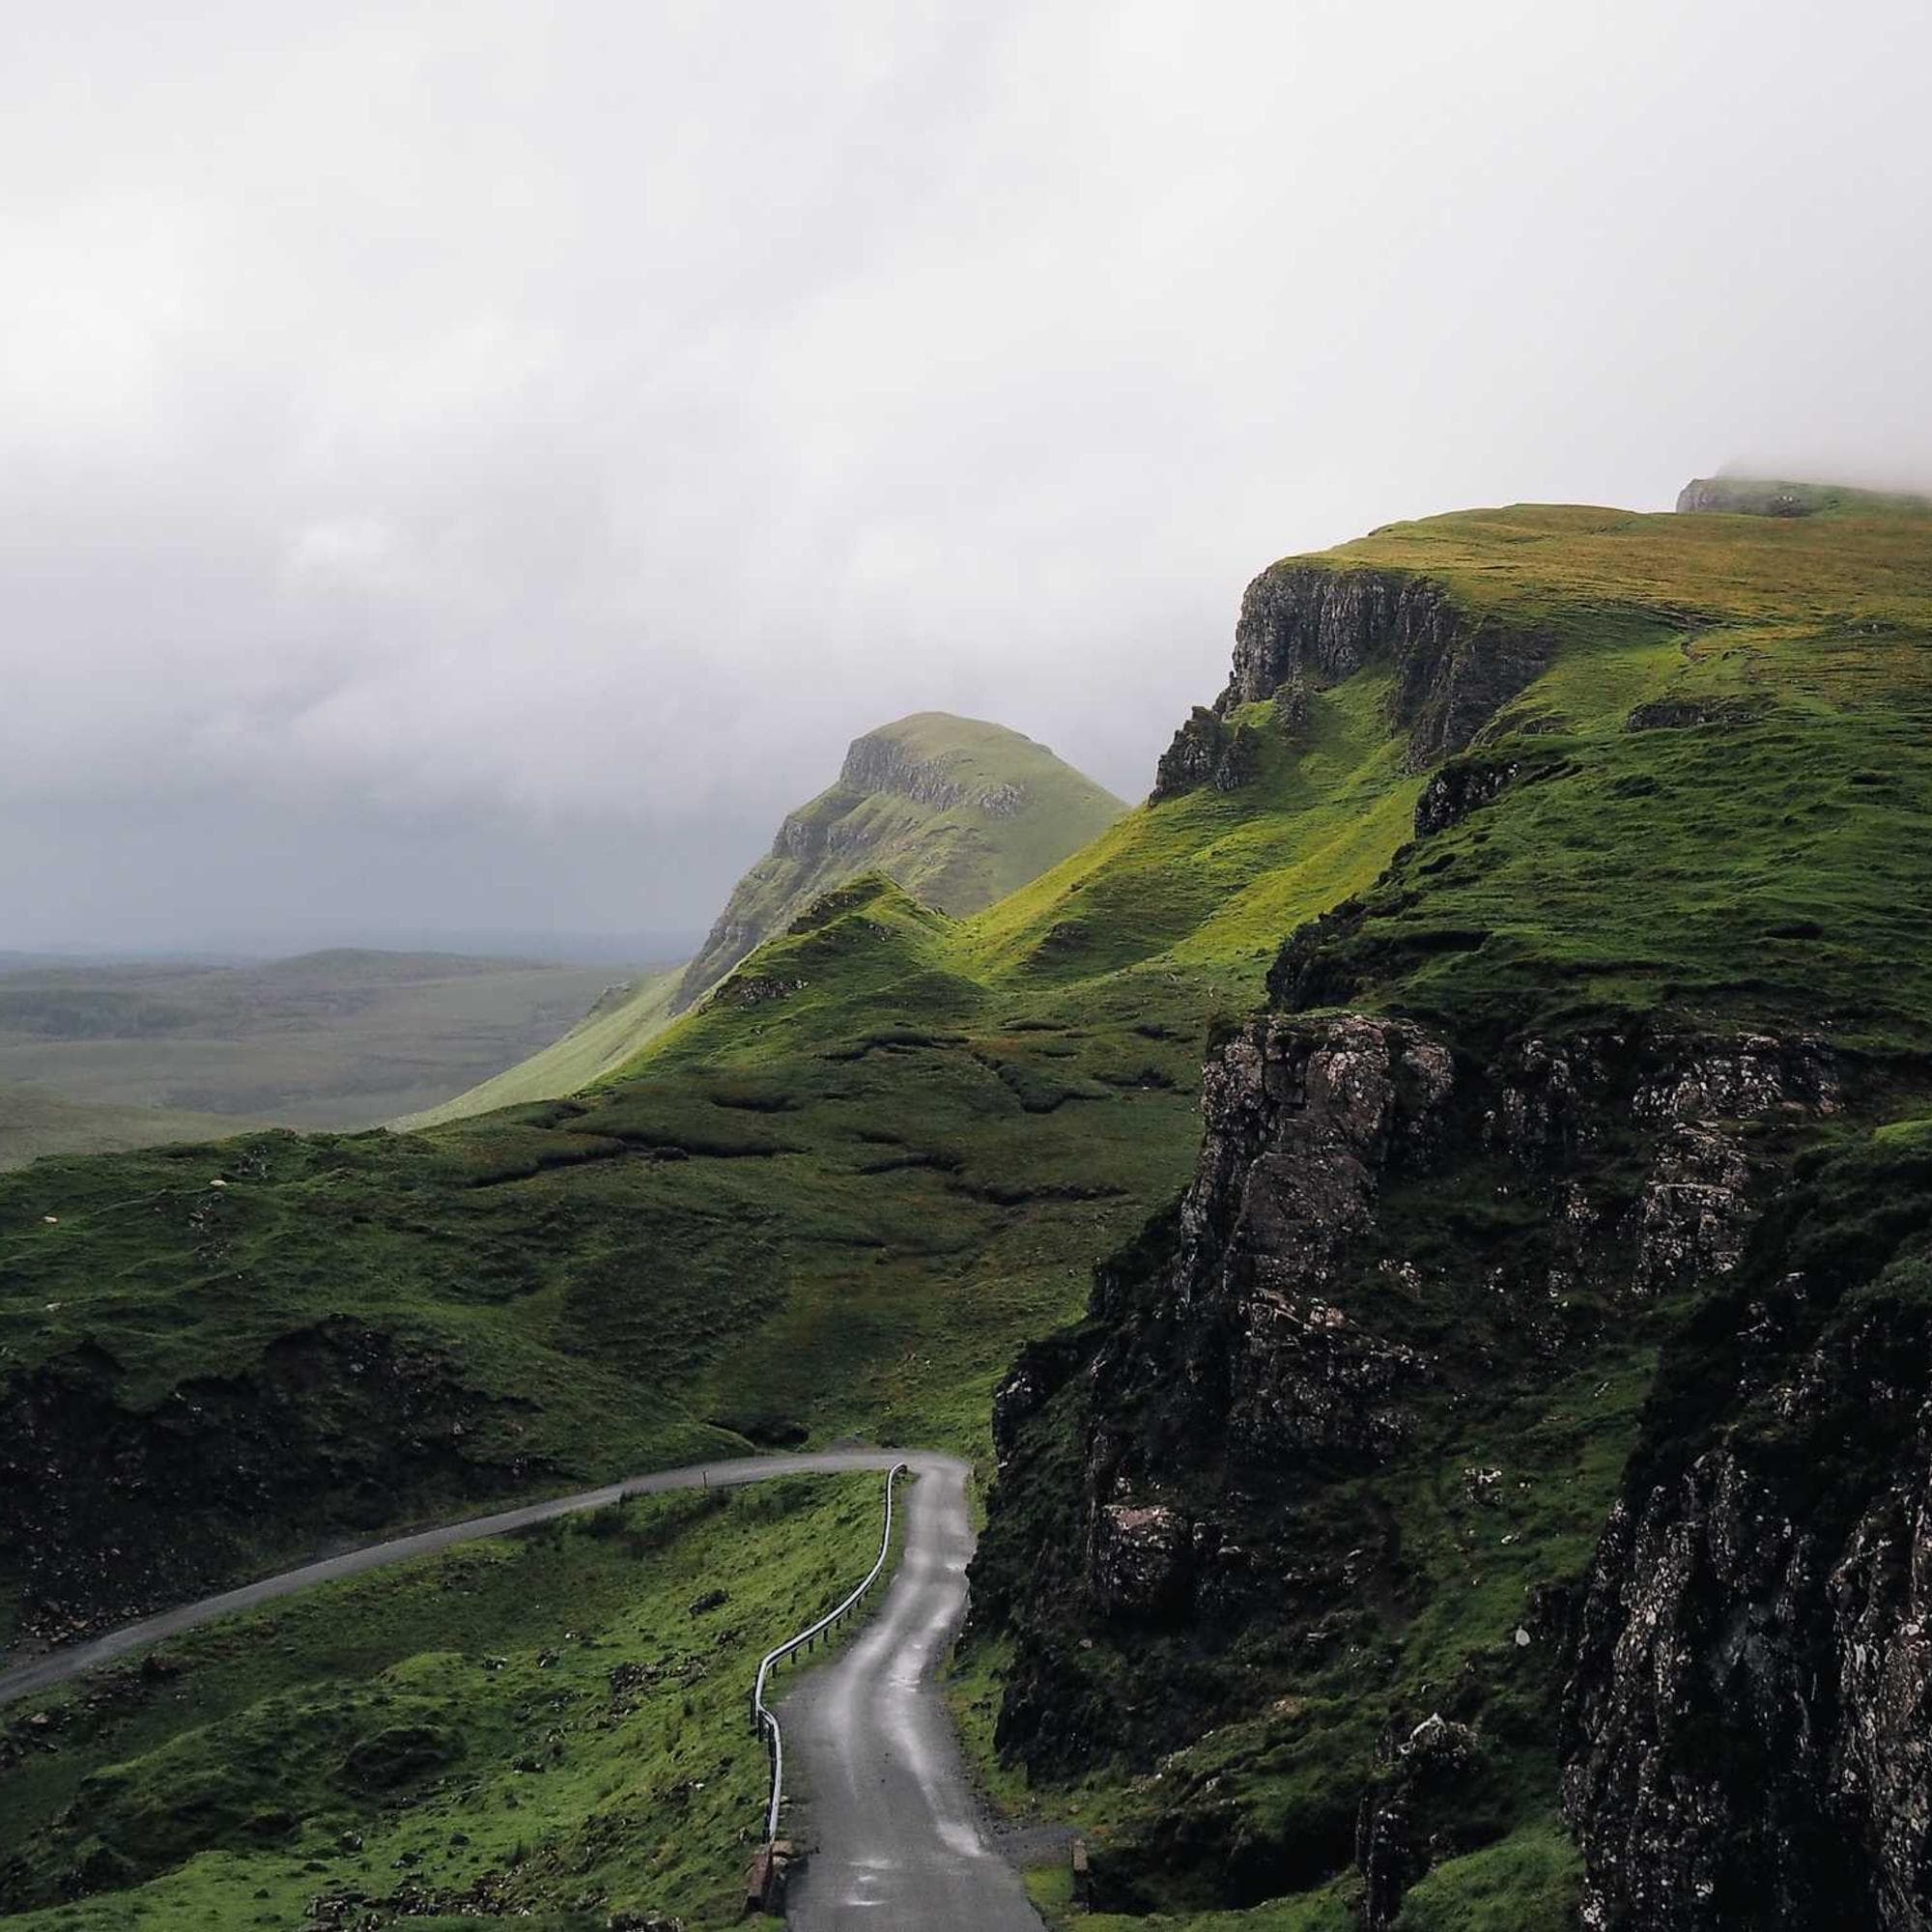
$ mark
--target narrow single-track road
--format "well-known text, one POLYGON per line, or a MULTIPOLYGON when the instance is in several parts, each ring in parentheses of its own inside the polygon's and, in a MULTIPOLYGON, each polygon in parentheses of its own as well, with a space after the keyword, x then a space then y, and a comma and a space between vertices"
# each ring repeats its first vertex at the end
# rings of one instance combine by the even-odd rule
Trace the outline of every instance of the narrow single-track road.
POLYGON ((966 1611, 966 1567, 975 1547, 963 1463, 930 1457, 909 1459, 920 1477, 904 1499, 904 1554, 877 1615, 834 1662, 809 1674, 777 1710, 787 1743, 789 1777, 798 1801, 790 1829, 810 1851, 803 1870, 788 1889, 786 1920, 801 1932, 1039 1932, 1040 1924, 1013 1869, 989 1845, 935 1671, 966 1611))
POLYGON ((946 1455, 884 1450, 835 1450, 723 1461, 651 1473, 590 1491, 442 1525, 347 1551, 155 1615, 96 1639, 0 1670, 0 1706, 45 1690, 155 1641, 329 1581, 639 1495, 680 1490, 733 1487, 782 1476, 887 1469, 903 1461, 919 1478, 904 1497, 904 1555, 872 1622, 833 1663, 809 1673, 781 1709, 810 1861, 794 1889, 788 1918, 803 1932, 863 1927, 894 1932, 1039 1932, 1017 1876, 989 1846, 934 1671, 966 1609, 965 1568, 975 1544, 966 1492, 967 1465, 946 1455))

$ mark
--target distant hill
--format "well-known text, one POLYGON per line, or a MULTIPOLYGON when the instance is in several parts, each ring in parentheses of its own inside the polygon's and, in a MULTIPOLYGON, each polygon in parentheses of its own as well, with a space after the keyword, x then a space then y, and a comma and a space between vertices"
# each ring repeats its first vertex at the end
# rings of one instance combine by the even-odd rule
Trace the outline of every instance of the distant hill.
MULTIPOLYGON (((611 984, 609 965, 564 966, 439 953, 336 950, 244 965, 167 962, 26 964, 0 970, 0 1088, 28 1085, 43 1089, 35 1117, 46 1118, 56 1095, 66 1103, 59 1148, 74 1151, 184 1138, 164 1117, 202 1116, 189 1132, 201 1134, 270 1122, 318 1128, 355 1128, 429 1107, 555 1040, 611 984)), ((0 1122, 0 1159, 9 1141, 0 1122)))
POLYGON ((924 904, 956 917, 976 912, 1044 872, 1118 820, 1123 804, 1032 739, 997 724, 928 711, 878 727, 851 743, 837 783, 784 818, 770 853, 742 877, 698 953, 683 970, 647 978, 608 996, 562 1039, 455 1098, 392 1123, 408 1130, 473 1116, 495 1108, 573 1094, 630 1061, 764 940, 782 933, 819 897, 870 872, 882 873, 924 904))
POLYGON ((484 1113, 497 1108, 574 1094, 624 1064, 670 1022, 672 999, 682 980, 684 968, 674 966, 626 984, 608 988, 589 1012, 564 1036, 534 1054, 440 1105, 390 1122, 399 1129, 412 1130, 484 1113))
POLYGON ((1126 810, 1122 802, 1032 739, 996 724, 927 711, 881 726, 852 742, 837 783, 786 817, 770 853, 744 875, 677 989, 672 1010, 688 1009, 762 941, 782 932, 813 900, 869 870, 883 873, 919 900, 956 918, 977 912, 1035 878, 1098 836, 1126 810))
POLYGON ((1694 479, 1680 492, 1675 507, 1680 514, 1708 513, 1784 517, 1898 514, 1920 517, 1932 511, 1932 498, 1920 494, 1879 491, 1843 485, 1721 475, 1694 479))
POLYGON ((235 1133, 253 1123, 238 1117, 70 1101, 40 1087, 0 1085, 0 1169, 20 1167, 46 1155, 91 1152, 113 1152, 178 1142, 205 1141, 235 1133))

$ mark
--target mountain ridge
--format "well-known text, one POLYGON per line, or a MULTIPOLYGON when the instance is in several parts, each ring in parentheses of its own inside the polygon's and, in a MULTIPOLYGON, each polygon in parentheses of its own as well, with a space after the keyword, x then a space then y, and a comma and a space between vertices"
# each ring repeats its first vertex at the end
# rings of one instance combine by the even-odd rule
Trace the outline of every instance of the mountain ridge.
POLYGON ((1113 796, 1032 740, 1006 727, 939 712, 921 712, 871 729, 851 742, 836 783, 783 819, 769 853, 740 879, 676 991, 672 1011, 684 1012, 761 942, 781 931, 815 898, 863 871, 878 870, 949 916, 978 911, 1087 842, 1124 809, 1113 796))
POLYGON ((834 784, 783 818, 768 853, 743 876, 692 961, 611 992, 559 1039, 458 1096, 391 1123, 403 1131, 440 1124, 500 1107, 564 1097, 617 1074, 703 999, 760 943, 781 935, 820 898, 875 870, 944 912, 971 912, 1047 868, 1125 809, 1111 795, 1035 742, 1001 725, 925 711, 872 728, 851 742, 834 784))
MULTIPOLYGON (((1258 1011, 1216 1037, 1203 1071, 1204 1136, 1183 1196, 1098 1267, 1084 1321, 1024 1351, 995 1400, 998 1480, 975 1575, 980 1636, 998 1677, 996 1747, 1045 1788, 1157 1766, 1102 1809, 1094 1903, 1124 1912, 1256 1908, 1369 1927, 1612 1925, 1651 1932, 1848 1921, 1899 1931, 1926 1924, 1926 1763, 1903 1737, 1931 1689, 1913 1644, 1925 1526, 1919 1429, 1932 1382, 1924 1281, 1932 1195, 1923 1128, 1931 1109, 1932 506, 1851 501, 1798 517, 1774 497, 1746 514, 1701 502, 1668 518, 1535 505, 1429 519, 1263 573, 1426 571, 1463 611, 1547 632, 1548 661, 1425 778, 1409 836, 1377 877, 1287 936, 1258 1011)), ((1314 681, 1293 662, 1290 716, 1241 671, 1242 639, 1218 749, 1172 790, 1243 788, 1233 742, 1290 727, 1314 681)), ((1413 632, 1390 614, 1350 662, 1313 666, 1335 688, 1402 660, 1413 632)))

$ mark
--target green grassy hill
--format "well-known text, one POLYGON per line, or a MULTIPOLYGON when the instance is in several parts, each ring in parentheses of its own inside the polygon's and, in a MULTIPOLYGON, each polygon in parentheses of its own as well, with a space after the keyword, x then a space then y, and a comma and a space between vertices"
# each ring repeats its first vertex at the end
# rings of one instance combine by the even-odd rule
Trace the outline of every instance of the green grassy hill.
MULTIPOLYGON (((990 1464, 989 1404, 1019 1345, 1085 1317, 1096 1263, 1114 1317, 1154 1293, 1143 1228, 1180 1194, 1200 1151, 1203 1054, 1264 1003, 1291 1016, 1346 1005, 1437 1030, 1474 1066, 1527 1037, 1761 1028, 1827 1035, 1872 1094, 1815 1131, 1858 1136, 1918 1102, 1932 1022, 1932 519, 1909 506, 1847 503, 1816 516, 1663 515, 1524 505, 1411 523, 1263 573, 1245 603, 1232 685, 1164 758, 1158 794, 1016 891, 961 919, 874 870, 841 882, 723 975, 711 996, 577 1095, 403 1135, 275 1135, 104 1159, 47 1161, 0 1182, 0 1577, 23 1636, 87 1626, 315 1543, 470 1496, 561 1485, 712 1446, 864 1435, 959 1446, 990 1464)), ((1354 1483, 1308 1531, 1310 1552, 1367 1548, 1357 1516, 1399 1527, 1406 1569, 1323 1649, 1283 1630, 1142 1650, 1068 1598, 1059 1624, 996 1630, 970 1662, 986 1722, 1047 1655, 1112 1701, 1144 1685, 1144 1715, 1122 1728, 1080 1718, 1099 1752, 1071 1768, 1006 1717, 1050 1805, 1079 1804, 1143 1904, 1246 1906, 1267 1863, 1222 1855, 1305 1827, 1314 1889, 1351 1883, 1327 1858, 1377 1762, 1376 1727, 1450 1682, 1496 1683, 1495 1621, 1539 1584, 1573 1602, 1681 1300, 1624 1321, 1589 1288, 1560 1350, 1488 1383, 1539 1328, 1487 1296, 1481 1257, 1523 1240, 1505 1174, 1473 1168, 1445 1192, 1395 1190, 1400 1237, 1444 1298, 1407 1309, 1402 1276, 1374 1274, 1415 1345, 1449 1350, 1457 1403, 1425 1397, 1400 1490, 1354 1483), (1473 1564, 1460 1470, 1520 1440, 1540 1484, 1502 1555, 1473 1564), (1138 1783, 1160 1751, 1186 1747, 1186 1775, 1138 1783)), ((1549 1685, 1540 1676, 1481 1708, 1511 1744, 1482 1769, 1485 1841, 1412 1889, 1402 1925, 1534 1924, 1509 1898, 1574 1899, 1576 1856, 1555 1827, 1549 1685)), ((1077 1504, 1076 1416, 1049 1408, 1056 1435, 1001 1492, 983 1595, 995 1605, 1077 1504)), ((1329 1924, 1340 1905, 1311 1893, 1265 1923, 1329 1924)), ((275 1750, 304 1749, 298 1717, 267 1714, 275 1750)), ((561 1788, 537 1829, 582 1827, 561 1788)), ((1455 1145, 1486 1146, 1473 1114, 1455 1145)))
POLYGON ((675 1010, 689 1008, 742 957, 785 927, 818 896, 868 869, 887 874, 917 898, 953 916, 977 911, 1024 884, 1102 831, 1122 810, 1118 800, 1031 739, 996 724, 928 711, 898 720, 854 740, 837 783, 785 818, 771 852, 741 879, 676 992, 675 1010))
POLYGON ((785 818, 771 852, 740 880, 698 954, 688 966, 641 980, 616 998, 607 998, 565 1037, 442 1105, 396 1121, 403 1130, 443 1123, 510 1105, 568 1096, 615 1070, 640 1051, 763 939, 783 932, 815 899, 869 870, 891 877, 916 897, 953 915, 978 910, 1046 869, 1119 815, 1121 803, 1031 740, 1004 727, 936 712, 905 718, 854 741, 838 783, 785 818))

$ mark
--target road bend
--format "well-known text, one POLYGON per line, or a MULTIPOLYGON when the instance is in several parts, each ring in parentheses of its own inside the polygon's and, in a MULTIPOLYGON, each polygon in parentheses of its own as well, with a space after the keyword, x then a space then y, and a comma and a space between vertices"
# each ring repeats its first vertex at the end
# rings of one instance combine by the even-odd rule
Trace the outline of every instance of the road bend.
POLYGON ((719 1461, 654 1472, 577 1493, 436 1526, 338 1553, 152 1616, 87 1642, 0 1669, 0 1706, 43 1691, 156 1641, 319 1585, 640 1495, 682 1490, 734 1487, 783 1476, 888 1469, 904 1461, 918 1478, 905 1493, 903 1555, 876 1616, 832 1663, 807 1673, 781 1708, 797 1821, 791 1829, 810 1849, 805 1871, 794 1884, 788 1918, 803 1932, 864 1927, 888 1932, 1040 1932, 1017 1877, 988 1843, 935 1672, 966 1610, 966 1567, 974 1546, 964 1463, 918 1450, 833 1450, 719 1461))

